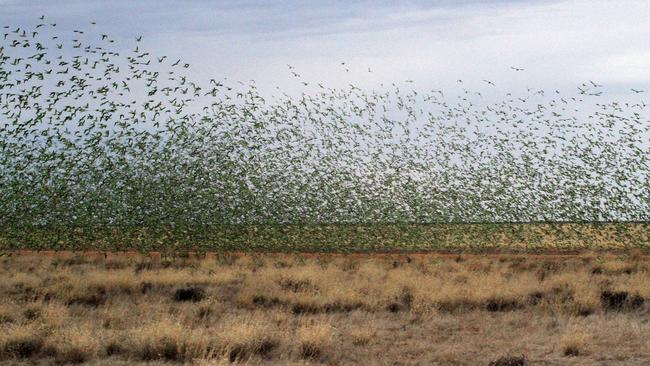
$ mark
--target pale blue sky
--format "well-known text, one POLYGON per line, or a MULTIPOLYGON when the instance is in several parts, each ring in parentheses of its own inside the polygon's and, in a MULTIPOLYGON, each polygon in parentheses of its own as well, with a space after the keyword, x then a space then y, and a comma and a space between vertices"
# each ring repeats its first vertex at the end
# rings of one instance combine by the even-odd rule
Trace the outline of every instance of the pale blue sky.
POLYGON ((201 78, 255 79, 262 88, 270 89, 277 84, 287 90, 298 89, 300 84, 290 77, 286 64, 293 64, 306 80, 338 86, 351 82, 372 87, 381 83, 414 79, 418 88, 454 88, 456 79, 462 78, 469 86, 484 87, 480 80, 489 78, 505 89, 530 86, 546 88, 569 88, 590 79, 603 83, 614 93, 627 90, 631 87, 644 88, 650 86, 650 21, 650 0, 505 1, 417 1, 399 2, 377 1, 194 1, 0 0, 0 25, 36 24, 38 16, 45 14, 49 20, 59 24, 59 31, 72 28, 89 29, 91 19, 97 22, 97 33, 108 33, 117 37, 116 47, 131 48, 135 35, 144 35, 143 46, 153 53, 182 57, 192 64, 191 73, 201 78), (525 72, 513 72, 509 66, 523 67, 525 72), (350 73, 340 66, 344 60, 350 73))

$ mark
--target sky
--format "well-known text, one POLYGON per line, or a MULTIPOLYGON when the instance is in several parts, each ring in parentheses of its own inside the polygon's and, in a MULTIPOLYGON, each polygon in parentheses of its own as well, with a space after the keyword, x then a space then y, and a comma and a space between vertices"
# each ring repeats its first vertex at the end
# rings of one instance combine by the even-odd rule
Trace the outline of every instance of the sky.
POLYGON ((469 87, 485 88, 484 79, 492 80, 501 88, 510 89, 527 87, 569 89, 589 80, 600 82, 612 93, 629 93, 630 88, 647 89, 650 95, 650 25, 650 0, 594 0, 556 1, 515 0, 409 1, 254 1, 250 0, 224 1, 115 0, 111 1, 83 0, 0 0, 0 25, 36 24, 40 15, 59 24, 59 30, 90 29, 90 21, 96 21, 96 33, 107 33, 116 38, 116 48, 131 49, 136 36, 143 35, 142 46, 154 54, 181 57, 192 65, 190 73, 200 79, 255 80, 263 91, 273 90, 275 86, 291 91, 299 91, 302 85, 290 75, 289 64, 307 81, 324 83, 330 86, 344 86, 350 83, 373 88, 383 83, 413 80, 417 89, 457 88, 456 80, 463 79, 469 87), (525 69, 517 73, 510 66, 525 69))

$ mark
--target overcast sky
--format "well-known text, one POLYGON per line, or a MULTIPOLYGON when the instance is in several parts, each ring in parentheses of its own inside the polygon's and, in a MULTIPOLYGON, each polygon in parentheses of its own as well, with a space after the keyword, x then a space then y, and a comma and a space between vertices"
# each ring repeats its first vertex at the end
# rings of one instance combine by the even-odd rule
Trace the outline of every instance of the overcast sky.
POLYGON ((0 25, 35 24, 41 14, 60 25, 59 30, 76 28, 89 30, 91 20, 96 21, 97 33, 109 33, 117 38, 117 47, 131 48, 135 36, 144 35, 143 46, 153 53, 182 57, 192 64, 191 72, 199 78, 255 79, 264 89, 277 85, 288 90, 299 88, 299 83, 291 77, 286 64, 294 65, 306 80, 338 86, 350 83, 373 86, 382 83, 414 79, 418 88, 453 88, 458 78, 480 87, 482 78, 493 80, 503 88, 517 87, 568 88, 591 79, 602 83, 613 92, 629 91, 629 87, 646 88, 650 83, 650 0, 525 1, 505 0, 475 1, 409 1, 399 2, 377 1, 210 1, 114 0, 110 1, 74 0, 0 0, 0 25), (514 72, 510 66, 524 68, 524 72, 514 72))

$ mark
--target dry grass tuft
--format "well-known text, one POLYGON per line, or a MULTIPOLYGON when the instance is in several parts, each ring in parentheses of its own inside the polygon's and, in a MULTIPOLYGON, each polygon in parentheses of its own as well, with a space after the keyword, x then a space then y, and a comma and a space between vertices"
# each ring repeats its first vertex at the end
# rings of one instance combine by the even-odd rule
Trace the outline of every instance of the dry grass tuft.
POLYGON ((117 344, 114 347, 121 349, 127 349, 131 356, 144 361, 162 360, 167 361, 186 362, 196 358, 203 357, 215 351, 217 347, 215 341, 201 330, 196 330, 192 331, 178 322, 165 319, 163 319, 156 323, 148 324, 138 329, 134 329, 131 333, 129 340, 125 340, 126 345, 124 346, 117 344))
POLYGON ((297 332, 297 336, 299 344, 299 353, 302 358, 307 359, 315 359, 323 357, 330 347, 333 340, 333 330, 331 325, 326 323, 316 323, 302 326, 297 332))
POLYGON ((191 256, 166 262, 154 258, 130 257, 86 258, 82 256, 50 258, 33 255, 17 255, 0 262, 0 340, 0 363, 5 364, 221 364, 282 365, 327 364, 467 364, 468 360, 492 360, 491 365, 526 365, 528 358, 554 364, 570 362, 630 364, 650 363, 650 353, 645 335, 649 333, 650 268, 644 255, 622 256, 593 253, 586 256, 554 256, 388 255, 223 255, 196 260, 191 256), (511 350, 526 349, 526 356, 512 356, 511 350), (601 273, 592 273, 598 265, 601 273), (580 356, 571 361, 566 356, 580 356))
POLYGON ((11 327, 3 329, 3 331, 0 335, 0 360, 19 359, 23 359, 37 356, 42 352, 45 342, 40 332, 32 327, 11 326, 11 327))
POLYGON ((582 331, 574 327, 572 327, 566 331, 564 335, 561 337, 560 342, 562 354, 563 356, 572 357, 579 356, 584 354, 586 350, 587 335, 582 331))
POLYGON ((247 360, 256 355, 265 358, 269 358, 271 354, 280 344, 280 339, 276 332, 272 330, 272 326, 267 321, 235 320, 224 325, 220 337, 220 341, 224 353, 231 362, 247 360))
POLYGON ((48 343, 54 351, 54 359, 57 364, 80 364, 92 359, 98 354, 99 348, 98 340, 90 327, 76 326, 60 329, 48 338, 48 343))
POLYGON ((372 342, 372 341, 377 335, 376 331, 366 328, 362 328, 360 329, 354 329, 349 332, 348 336, 351 341, 353 345, 361 347, 366 346, 372 342))

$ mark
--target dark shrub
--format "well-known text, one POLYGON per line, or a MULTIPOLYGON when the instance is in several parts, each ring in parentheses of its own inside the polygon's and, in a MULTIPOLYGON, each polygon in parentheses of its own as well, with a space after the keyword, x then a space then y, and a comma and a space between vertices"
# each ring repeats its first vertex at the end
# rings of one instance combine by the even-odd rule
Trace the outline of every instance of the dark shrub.
POLYGON ((309 343, 305 343, 301 345, 300 353, 302 358, 307 359, 313 359, 317 358, 322 354, 322 350, 317 346, 313 344, 309 343))
POLYGON ((200 301, 205 298, 205 292, 203 288, 197 287, 188 287, 186 288, 182 288, 176 290, 173 297, 174 301, 183 302, 189 301, 196 302, 200 301))
POLYGON ((94 307, 104 304, 107 298, 106 290, 102 288, 98 288, 96 289, 88 289, 87 293, 77 295, 69 299, 67 305, 72 305, 76 304, 94 307))
POLYGON ((120 344, 115 341, 111 341, 106 345, 105 350, 106 355, 109 356, 119 355, 125 353, 125 349, 120 344))
POLYGON ((629 310, 636 309, 640 307, 644 304, 645 300, 641 297, 637 295, 631 295, 625 291, 603 291, 601 294, 601 304, 605 310, 616 311, 629 310))
POLYGON ((496 360, 492 361, 487 365, 492 366, 524 366, 528 365, 528 361, 526 357, 524 356, 504 356, 499 358, 496 360))
POLYGON ((34 320, 40 317, 41 313, 40 314, 40 310, 32 308, 28 308, 23 311, 23 316, 28 320, 34 320))
POLYGON ((58 364, 62 364, 66 365, 73 364, 80 364, 86 362, 89 358, 89 354, 83 349, 74 347, 61 351, 57 351, 55 358, 55 362, 58 364))
POLYGON ((521 306, 514 300, 509 300, 498 298, 487 299, 485 306, 485 310, 492 312, 499 312, 515 310, 521 306))
POLYGON ((142 294, 146 294, 150 292, 153 288, 153 284, 150 282, 142 282, 140 288, 141 288, 141 292, 142 294))
POLYGON ((398 312, 402 310, 402 305, 394 302, 395 303, 391 303, 387 306, 387 310, 390 312, 394 313, 398 312))
POLYGON ((267 297, 263 295, 257 295, 252 298, 252 303, 255 305, 267 308, 275 306, 280 305, 280 301, 279 298, 275 297, 267 297))
POLYGON ((293 314, 316 314, 322 311, 322 309, 318 306, 313 304, 307 303, 296 303, 292 306, 292 310, 291 308, 293 314))
POLYGON ((43 346, 43 343, 42 339, 35 337, 27 337, 29 338, 14 339, 9 341, 5 343, 3 348, 0 353, 6 356, 17 358, 28 358, 40 352, 43 346))

